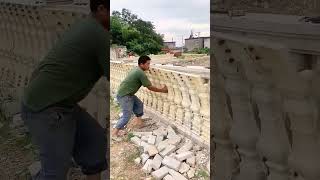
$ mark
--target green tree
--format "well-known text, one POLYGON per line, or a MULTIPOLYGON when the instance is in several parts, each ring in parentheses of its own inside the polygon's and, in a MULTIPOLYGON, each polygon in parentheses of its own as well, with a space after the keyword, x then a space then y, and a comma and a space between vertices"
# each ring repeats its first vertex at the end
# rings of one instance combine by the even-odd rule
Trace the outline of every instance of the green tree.
POLYGON ((110 32, 111 36, 111 43, 113 44, 122 45, 126 46, 128 50, 133 52, 139 55, 146 54, 158 54, 163 46, 163 40, 160 34, 156 33, 154 25, 149 21, 145 21, 141 19, 136 15, 131 13, 129 9, 122 9, 122 12, 116 11, 112 11, 110 32))

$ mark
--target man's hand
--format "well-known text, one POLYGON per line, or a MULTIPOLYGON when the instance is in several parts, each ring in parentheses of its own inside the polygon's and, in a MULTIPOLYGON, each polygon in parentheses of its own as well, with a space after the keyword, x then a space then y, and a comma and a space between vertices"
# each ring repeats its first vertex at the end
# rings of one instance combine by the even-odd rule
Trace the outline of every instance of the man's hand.
POLYGON ((168 90, 166 85, 165 84, 162 88, 158 88, 151 85, 151 86, 146 87, 151 91, 157 92, 168 93, 168 90))
POLYGON ((161 89, 163 93, 168 93, 168 89, 166 85, 164 85, 161 89))

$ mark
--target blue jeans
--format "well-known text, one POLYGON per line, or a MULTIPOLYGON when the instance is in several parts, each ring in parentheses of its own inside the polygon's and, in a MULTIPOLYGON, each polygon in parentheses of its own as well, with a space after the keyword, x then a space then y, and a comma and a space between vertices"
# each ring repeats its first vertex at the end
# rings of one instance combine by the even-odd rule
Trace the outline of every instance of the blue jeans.
POLYGON ((143 116, 143 103, 137 96, 133 95, 126 95, 121 97, 117 95, 117 100, 120 105, 123 114, 120 118, 115 127, 115 128, 120 129, 124 129, 124 128, 130 120, 132 113, 134 113, 136 117, 140 117, 143 116))
POLYGON ((33 112, 23 105, 22 106, 22 113, 21 115, 31 134, 34 142, 39 148, 41 165, 41 170, 35 178, 38 180, 65 180, 67 172, 71 163, 71 159, 72 157, 79 166, 81 166, 82 172, 87 175, 91 175, 99 173, 107 169, 108 166, 106 158, 107 150, 107 140, 104 130, 94 118, 92 117, 84 110, 77 105, 73 107, 51 107, 39 112, 33 112))

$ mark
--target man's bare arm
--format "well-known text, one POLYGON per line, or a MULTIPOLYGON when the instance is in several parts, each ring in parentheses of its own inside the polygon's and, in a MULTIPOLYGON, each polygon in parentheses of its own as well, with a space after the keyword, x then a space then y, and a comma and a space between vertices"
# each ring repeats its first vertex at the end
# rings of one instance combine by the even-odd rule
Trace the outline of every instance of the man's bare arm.
POLYGON ((151 91, 157 92, 168 93, 168 90, 166 86, 162 87, 163 88, 158 88, 154 86, 151 85, 151 86, 146 87, 151 91))

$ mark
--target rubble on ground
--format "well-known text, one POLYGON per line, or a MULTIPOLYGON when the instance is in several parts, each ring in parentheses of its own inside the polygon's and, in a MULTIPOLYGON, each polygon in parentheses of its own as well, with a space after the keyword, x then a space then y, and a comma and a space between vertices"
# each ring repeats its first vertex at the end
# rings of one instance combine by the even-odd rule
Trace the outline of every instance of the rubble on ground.
POLYGON ((130 141, 141 148, 141 156, 135 160, 136 164, 142 165, 142 171, 146 173, 151 175, 153 178, 157 179, 172 180, 170 179, 181 180, 185 180, 194 178, 197 170, 200 167, 204 167, 208 173, 209 171, 209 164, 210 164, 207 150, 200 147, 199 145, 195 144, 189 139, 181 135, 176 133, 174 129, 170 126, 165 127, 161 126, 159 128, 154 130, 150 132, 147 131, 143 132, 132 132, 133 136, 130 141))

